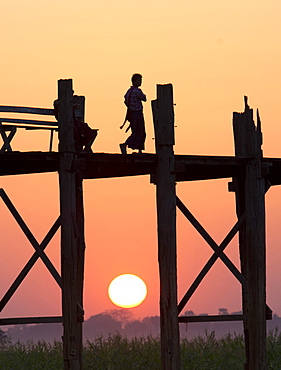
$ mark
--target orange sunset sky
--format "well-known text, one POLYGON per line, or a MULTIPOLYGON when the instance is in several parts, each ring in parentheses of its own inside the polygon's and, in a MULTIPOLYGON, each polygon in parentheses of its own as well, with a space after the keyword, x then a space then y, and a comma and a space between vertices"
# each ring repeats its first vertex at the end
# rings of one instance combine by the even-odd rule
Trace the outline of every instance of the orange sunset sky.
MULTIPOLYGON (((277 0, 237 0, 233 1, 213 0, 146 0, 139 2, 126 0, 82 1, 64 0, 10 0, 1 2, 1 76, 0 105, 13 105, 51 108, 53 100, 57 97, 57 79, 72 78, 75 94, 86 96, 86 120, 91 127, 100 129, 93 147, 95 152, 119 153, 119 143, 124 141, 126 134, 119 129, 125 114, 123 97, 130 84, 131 75, 137 71, 143 75, 142 89, 149 100, 143 105, 147 131, 146 152, 154 154, 153 128, 150 101, 156 98, 156 84, 172 83, 174 89, 176 137, 175 154, 233 155, 232 112, 244 110, 243 95, 249 96, 249 105, 260 112, 264 140, 263 149, 265 157, 281 157, 281 118, 280 114, 281 80, 280 68, 281 62, 280 34, 281 26, 281 2, 277 0)), ((137 274, 147 283, 148 297, 138 308, 131 309, 136 318, 158 315, 159 287, 157 251, 155 190, 147 175, 142 177, 84 181, 86 229, 85 306, 85 318, 117 307, 108 299, 107 288, 112 279, 123 273, 137 274)), ((59 214, 58 174, 33 174, 24 176, 0 177, 1 184, 38 241, 42 240, 59 214)), ((236 221, 234 194, 227 191, 228 180, 222 180, 177 184, 177 194, 219 245, 236 221)), ((12 299, 1 313, 1 317, 61 315, 60 290, 39 259, 12 299)), ((222 306, 231 312, 241 310, 241 286, 223 264, 218 261, 185 308, 198 314, 205 313, 216 314, 222 306)), ((281 227, 281 187, 270 188, 266 195, 267 261, 267 303, 275 313, 281 315, 280 285, 281 275, 281 227)), ((0 199, 1 281, 0 294, 3 295, 34 251, 0 199)), ((180 300, 212 253, 211 249, 178 212, 178 291, 180 300)), ((48 151, 49 133, 20 130, 13 140, 13 149, 25 151, 48 151)), ((58 233, 45 251, 56 267, 60 271, 60 250, 58 233)), ((239 268, 237 237, 225 252, 239 268)))

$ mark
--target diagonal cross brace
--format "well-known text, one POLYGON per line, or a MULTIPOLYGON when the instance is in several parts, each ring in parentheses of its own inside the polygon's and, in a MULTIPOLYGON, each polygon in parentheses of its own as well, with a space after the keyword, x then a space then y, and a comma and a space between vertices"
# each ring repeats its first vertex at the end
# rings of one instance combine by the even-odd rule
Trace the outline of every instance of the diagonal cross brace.
POLYGON ((3 141, 3 145, 0 150, 0 152, 5 152, 5 150, 10 151, 12 151, 11 145, 10 144, 16 132, 16 127, 14 126, 9 126, 5 128, 2 125, 0 121, 0 133, 2 137, 3 141), (6 131, 10 131, 8 135, 6 135, 6 131))
MULTIPOLYGON (((177 196, 176 198, 176 204, 181 211, 191 223, 199 233, 215 252, 216 252, 219 247, 217 244, 202 226, 185 206, 177 196)), ((219 256, 221 259, 230 270, 236 277, 240 282, 242 284, 246 284, 246 280, 240 272, 227 256, 222 252, 219 256)))
MULTIPOLYGON (((3 297, 0 302, 0 312, 1 312, 8 302, 17 289, 33 266, 38 259, 40 257, 39 256, 36 250, 24 267, 10 287, 6 293, 3 297)), ((47 247, 48 244, 59 228, 60 226, 60 217, 58 217, 58 218, 45 237, 39 247, 43 250, 47 247)), ((61 289, 61 279, 57 282, 61 289)))
POLYGON ((1 311, 7 302, 7 297, 9 301, 9 299, 34 264, 39 257, 40 257, 45 265, 60 287, 61 287, 61 278, 59 274, 47 256, 43 251, 60 226, 60 219, 59 217, 46 236, 41 244, 39 244, 23 220, 10 200, 4 190, 5 189, 0 189, 0 197, 1 197, 22 230, 36 251, 30 259, 15 281, 12 285, 9 290, 1 301, 0 305, 1 311))
POLYGON ((181 314, 180 313, 194 292, 213 265, 223 252, 223 251, 227 246, 239 230, 240 226, 244 223, 245 219, 244 213, 242 217, 241 217, 230 231, 223 241, 214 253, 210 258, 196 278, 191 286, 178 305, 178 314, 181 314))

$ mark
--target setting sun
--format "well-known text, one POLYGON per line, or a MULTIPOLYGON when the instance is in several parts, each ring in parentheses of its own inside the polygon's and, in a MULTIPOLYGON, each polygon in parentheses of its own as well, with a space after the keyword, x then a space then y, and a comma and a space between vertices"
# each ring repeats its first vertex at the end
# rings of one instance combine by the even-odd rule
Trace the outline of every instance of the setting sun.
POLYGON ((108 294, 111 301, 116 305, 120 307, 126 308, 130 308, 135 307, 139 305, 143 302, 146 297, 147 293, 147 289, 146 285, 142 279, 135 275, 131 274, 123 274, 113 279, 109 286, 108 290, 108 294))

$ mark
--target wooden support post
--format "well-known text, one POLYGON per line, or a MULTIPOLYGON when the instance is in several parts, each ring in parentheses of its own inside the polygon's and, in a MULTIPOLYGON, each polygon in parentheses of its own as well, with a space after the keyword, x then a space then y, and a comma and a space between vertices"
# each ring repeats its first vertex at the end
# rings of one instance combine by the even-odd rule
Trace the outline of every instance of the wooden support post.
POLYGON ((265 252, 265 203, 264 199, 265 191, 265 180, 262 175, 261 166, 262 149, 261 151, 262 137, 259 116, 257 116, 257 128, 253 119, 253 110, 249 108, 246 96, 245 98, 245 111, 242 113, 234 113, 233 118, 233 123, 235 146, 235 155, 238 157, 248 157, 249 161, 244 174, 235 180, 236 188, 237 215, 239 219, 245 211, 245 222, 241 227, 239 233, 239 243, 241 266, 242 273, 247 280, 247 284, 242 287, 244 322, 244 327, 246 354, 246 360, 245 369, 250 370, 262 370, 267 369, 266 328, 266 275, 265 252))
MULTIPOLYGON (((83 181, 79 174, 78 170, 76 168, 76 215, 77 225, 79 232, 77 236, 77 288, 78 310, 78 321, 81 327, 83 320, 84 316, 83 303, 83 295, 84 273, 85 244, 84 225, 84 218, 83 195, 83 181)), ((81 122, 84 122, 85 116, 85 96, 80 96, 74 95, 73 99, 75 115, 81 122)), ((80 338, 78 342, 82 344, 83 340, 82 333, 82 327, 79 331, 80 338)), ((79 348, 82 350, 82 346, 79 348)))
POLYGON ((59 115, 59 144, 60 166, 59 171, 60 193, 61 227, 61 264, 62 288, 63 339, 64 370, 82 370, 82 335, 83 307, 82 299, 83 295, 84 250, 85 246, 84 239, 84 220, 83 211, 82 180, 73 165, 76 155, 74 145, 73 110, 74 98, 73 100, 72 80, 59 80, 58 85, 59 115))
POLYGON ((166 85, 157 85, 157 100, 152 102, 153 117, 155 129, 156 152, 158 160, 155 180, 156 186, 157 211, 158 229, 158 256, 160 276, 160 317, 162 370, 176 370, 180 369, 180 351, 177 300, 177 279, 176 256, 176 200, 175 187, 174 156, 173 148, 174 142, 174 124, 173 97, 172 84, 166 85))

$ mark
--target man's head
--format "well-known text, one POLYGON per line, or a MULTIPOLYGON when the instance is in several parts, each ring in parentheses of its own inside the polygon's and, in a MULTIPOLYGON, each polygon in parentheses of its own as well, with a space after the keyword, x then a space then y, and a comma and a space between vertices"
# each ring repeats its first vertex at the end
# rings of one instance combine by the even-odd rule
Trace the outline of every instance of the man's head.
POLYGON ((135 87, 141 86, 142 80, 142 75, 141 75, 137 73, 133 75, 131 81, 132 79, 132 81, 133 86, 137 86, 135 87))

